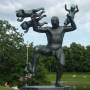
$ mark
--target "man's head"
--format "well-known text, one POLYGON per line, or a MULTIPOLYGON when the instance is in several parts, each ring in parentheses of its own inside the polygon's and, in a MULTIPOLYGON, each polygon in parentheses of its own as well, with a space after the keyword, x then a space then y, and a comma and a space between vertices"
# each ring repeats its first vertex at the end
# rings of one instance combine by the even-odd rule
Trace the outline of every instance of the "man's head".
POLYGON ((52 27, 55 28, 59 27, 59 18, 56 16, 52 16, 51 21, 52 27))

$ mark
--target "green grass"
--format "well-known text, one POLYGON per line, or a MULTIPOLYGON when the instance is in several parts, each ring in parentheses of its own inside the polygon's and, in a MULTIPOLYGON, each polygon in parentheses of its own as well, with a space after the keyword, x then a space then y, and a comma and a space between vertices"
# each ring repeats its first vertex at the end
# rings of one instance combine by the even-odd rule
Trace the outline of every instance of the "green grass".
MULTIPOLYGON (((83 73, 64 73, 62 77, 62 80, 64 85, 68 85, 72 86, 75 90, 90 90, 90 73, 85 73, 87 74, 83 73)), ((55 74, 49 74, 48 79, 52 82, 56 81, 55 80, 55 74)))
POLYGON ((8 88, 0 86, 0 90, 14 90, 16 89, 8 88))
MULTIPOLYGON (((72 90, 90 90, 90 73, 64 73, 62 77, 63 85, 69 85, 73 87, 75 88, 72 90)), ((53 85, 55 81, 55 74, 53 73, 48 75, 48 81, 49 79, 52 83, 53 85)), ((14 89, 2 87, 0 85, 0 90, 14 90, 14 89)))

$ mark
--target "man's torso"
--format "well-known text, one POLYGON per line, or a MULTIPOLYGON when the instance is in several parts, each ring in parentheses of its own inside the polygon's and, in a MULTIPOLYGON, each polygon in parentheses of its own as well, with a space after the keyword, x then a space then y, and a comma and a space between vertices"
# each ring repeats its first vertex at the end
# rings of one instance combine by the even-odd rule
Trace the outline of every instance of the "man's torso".
POLYGON ((56 29, 52 29, 52 28, 46 33, 48 42, 48 46, 53 49, 57 49, 62 47, 63 38, 64 36, 63 27, 59 27, 56 29))

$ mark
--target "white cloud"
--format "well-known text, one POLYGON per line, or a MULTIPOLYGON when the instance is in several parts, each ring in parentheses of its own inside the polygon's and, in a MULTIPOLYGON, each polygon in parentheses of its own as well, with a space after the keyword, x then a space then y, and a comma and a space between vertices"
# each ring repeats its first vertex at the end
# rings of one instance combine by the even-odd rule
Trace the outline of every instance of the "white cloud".
POLYGON ((16 2, 12 2, 12 0, 8 0, 6 1, 4 2, 6 3, 0 3, 0 13, 7 13, 5 14, 10 13, 11 13, 17 9, 17 8, 21 8, 23 6, 21 4, 16 2))
POLYGON ((48 7, 47 14, 49 16, 54 16, 55 15, 60 17, 60 16, 64 15, 65 11, 63 7, 65 5, 63 4, 59 5, 61 4, 59 3, 57 4, 56 5, 49 8, 48 7))

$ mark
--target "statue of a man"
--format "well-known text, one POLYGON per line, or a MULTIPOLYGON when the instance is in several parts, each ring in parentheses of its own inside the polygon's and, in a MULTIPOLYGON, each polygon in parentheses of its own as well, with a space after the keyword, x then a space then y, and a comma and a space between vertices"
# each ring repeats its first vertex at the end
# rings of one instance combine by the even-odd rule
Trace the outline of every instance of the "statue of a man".
POLYGON ((65 63, 64 60, 64 55, 62 46, 64 35, 66 32, 74 31, 76 28, 76 27, 75 23, 71 17, 72 16, 67 15, 67 17, 69 20, 71 24, 70 26, 59 26, 59 18, 57 16, 53 16, 51 19, 51 21, 52 27, 41 27, 37 26, 37 23, 36 25, 34 21, 33 30, 40 33, 45 33, 47 37, 48 44, 45 46, 44 45, 36 46, 35 49, 33 56, 33 73, 35 69, 35 61, 36 63, 38 53, 44 54, 44 55, 48 56, 52 55, 55 56, 57 64, 55 65, 57 65, 56 72, 56 81, 55 86, 60 86, 59 82, 61 79, 61 78, 63 71, 63 67, 65 63))
MULTIPOLYGON (((76 25, 73 18, 71 18, 73 17, 69 15, 71 14, 67 14, 67 19, 68 17, 69 23, 72 25, 68 26, 67 25, 61 26, 59 26, 59 18, 57 16, 53 16, 51 19, 51 21, 52 27, 48 27, 47 25, 47 27, 43 27, 38 25, 36 19, 33 19, 32 24, 33 30, 40 33, 45 33, 47 37, 48 44, 46 46, 44 45, 40 45, 35 47, 32 60, 32 72, 35 73, 35 69, 36 63, 38 56, 39 53, 43 54, 47 56, 55 56, 56 60, 56 81, 55 86, 60 86, 59 82, 61 79, 61 78, 63 71, 63 67, 65 63, 64 60, 64 55, 62 46, 64 35, 66 32, 74 31, 76 29, 76 25)), ((27 14, 23 16, 25 17, 27 16, 29 12, 27 13, 25 13, 27 14)), ((18 12, 19 14, 21 13, 19 12, 18 12)), ((30 27, 30 25, 27 26, 30 27)))

